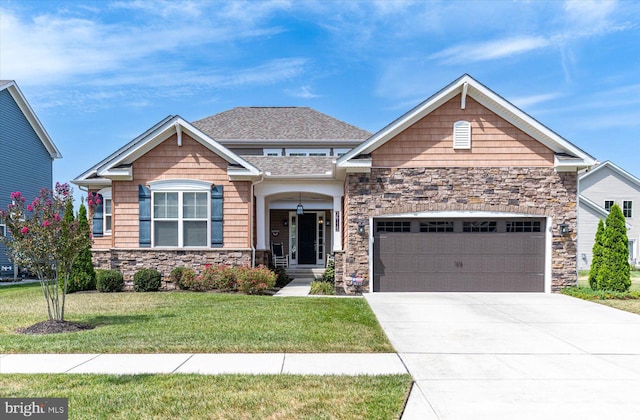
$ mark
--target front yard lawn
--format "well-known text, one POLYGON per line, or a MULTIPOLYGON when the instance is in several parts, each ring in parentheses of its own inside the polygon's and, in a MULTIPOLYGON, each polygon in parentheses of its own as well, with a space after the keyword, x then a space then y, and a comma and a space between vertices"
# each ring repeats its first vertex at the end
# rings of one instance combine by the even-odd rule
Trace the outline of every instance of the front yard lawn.
POLYGON ((399 418, 413 381, 409 375, 372 376, 313 376, 281 375, 267 376, 231 375, 210 376, 198 375, 146 375, 124 376, 102 375, 14 375, 0 375, 0 397, 41 398, 69 398, 69 419, 207 419, 292 418, 386 419, 399 418))
POLYGON ((393 352, 393 349, 368 305, 364 299, 308 298, 281 298, 227 294, 184 292, 128 293, 79 293, 67 295, 65 320, 92 325, 95 329, 72 333, 41 335, 22 335, 15 331, 46 319, 46 306, 39 284, 3 286, 0 291, 0 353, 145 353, 304 352, 393 352))

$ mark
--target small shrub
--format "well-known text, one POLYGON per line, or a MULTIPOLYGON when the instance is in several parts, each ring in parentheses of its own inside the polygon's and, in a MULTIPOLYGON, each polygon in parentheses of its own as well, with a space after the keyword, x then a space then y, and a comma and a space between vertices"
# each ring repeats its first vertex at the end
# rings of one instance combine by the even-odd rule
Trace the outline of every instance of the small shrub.
POLYGON ((238 279, 241 269, 236 267, 225 265, 205 269, 205 272, 211 272, 211 283, 213 288, 226 292, 238 290, 238 279))
POLYGON ((334 283, 335 279, 335 264, 334 260, 329 260, 326 268, 321 279, 326 282, 334 283))
POLYGON ((171 280, 177 284, 180 289, 185 290, 189 290, 193 284, 194 280, 196 277, 194 270, 184 267, 178 267, 173 269, 170 275, 171 280))
POLYGON ((116 270, 102 270, 98 269, 100 270, 96 270, 96 281, 97 289, 101 292, 116 292, 121 291, 124 285, 123 274, 116 270))
POLYGON ((326 281, 314 281, 310 283, 311 287, 310 294, 313 295, 335 295, 335 289, 333 284, 326 281))
POLYGON ((286 268, 282 267, 275 267, 270 269, 276 274, 276 282, 275 286, 280 288, 286 286, 291 280, 286 270, 286 268))
POLYGON ((197 292, 201 292, 211 290, 212 288, 210 280, 201 275, 196 275, 192 270, 184 272, 181 280, 180 287, 184 290, 188 290, 197 292))
MULTIPOLYGON (((74 272, 70 278, 67 283, 67 293, 73 293, 79 291, 96 290, 96 285, 95 272, 92 276, 89 272, 74 272)), ((59 284, 61 288, 64 288, 64 280, 60 278, 59 284)))
POLYGON ((141 292, 158 291, 161 286, 161 276, 160 272, 155 269, 141 269, 134 274, 134 290, 137 292, 141 292))
POLYGON ((259 294, 273 287, 276 282, 276 274, 264 266, 262 266, 255 268, 244 268, 238 269, 238 276, 237 278, 238 290, 247 294, 259 294))

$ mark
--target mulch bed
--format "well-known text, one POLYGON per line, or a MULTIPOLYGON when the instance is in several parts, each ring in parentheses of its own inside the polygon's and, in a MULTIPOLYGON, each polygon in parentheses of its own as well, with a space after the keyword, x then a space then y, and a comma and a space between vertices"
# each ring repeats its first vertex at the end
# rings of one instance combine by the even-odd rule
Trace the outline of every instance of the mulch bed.
POLYGON ((47 320, 48 321, 43 321, 22 329, 17 330, 18 333, 27 334, 44 334, 67 333, 93 329, 95 327, 89 325, 76 323, 67 321, 47 320))

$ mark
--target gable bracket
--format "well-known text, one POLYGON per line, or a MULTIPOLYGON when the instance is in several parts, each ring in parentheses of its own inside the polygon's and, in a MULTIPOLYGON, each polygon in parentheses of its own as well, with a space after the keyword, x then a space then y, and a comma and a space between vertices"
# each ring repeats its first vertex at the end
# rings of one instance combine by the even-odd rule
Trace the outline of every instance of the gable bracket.
POLYGON ((461 109, 465 109, 466 105, 466 99, 468 88, 468 82, 465 82, 462 87, 461 104, 461 109))

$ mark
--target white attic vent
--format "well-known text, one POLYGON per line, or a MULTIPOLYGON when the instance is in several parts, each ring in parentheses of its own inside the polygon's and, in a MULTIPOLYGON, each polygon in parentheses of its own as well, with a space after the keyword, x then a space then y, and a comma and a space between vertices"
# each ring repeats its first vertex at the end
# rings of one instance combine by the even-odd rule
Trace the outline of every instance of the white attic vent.
POLYGON ((470 122, 466 121, 456 121, 453 126, 453 149, 471 149, 471 126, 470 122))

